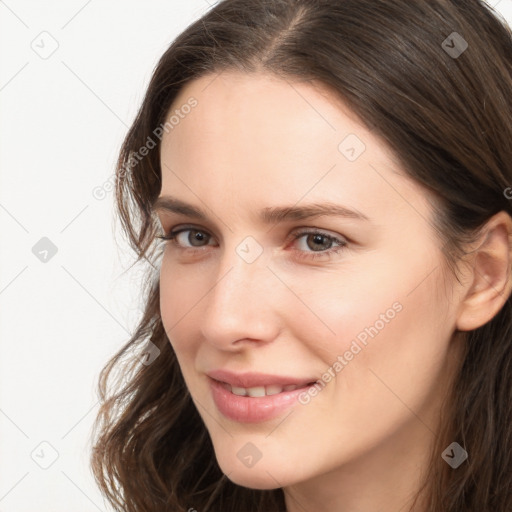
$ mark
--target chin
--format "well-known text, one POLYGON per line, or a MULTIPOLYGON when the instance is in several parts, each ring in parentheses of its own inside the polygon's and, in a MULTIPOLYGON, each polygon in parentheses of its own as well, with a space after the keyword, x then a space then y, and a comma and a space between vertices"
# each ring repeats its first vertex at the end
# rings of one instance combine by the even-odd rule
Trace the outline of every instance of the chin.
POLYGON ((297 474, 290 473, 290 468, 283 467, 282 460, 270 460, 264 461, 263 458, 257 462, 251 467, 246 467, 239 459, 236 453, 223 457, 217 457, 217 461, 221 470, 229 480, 238 485, 252 489, 265 490, 280 488, 297 482, 297 474))
POLYGON ((270 475, 264 471, 259 470, 255 473, 255 468, 248 468, 246 469, 238 469, 238 470, 225 473, 228 479, 235 484, 248 488, 260 490, 268 490, 280 488, 284 485, 278 476, 270 475))

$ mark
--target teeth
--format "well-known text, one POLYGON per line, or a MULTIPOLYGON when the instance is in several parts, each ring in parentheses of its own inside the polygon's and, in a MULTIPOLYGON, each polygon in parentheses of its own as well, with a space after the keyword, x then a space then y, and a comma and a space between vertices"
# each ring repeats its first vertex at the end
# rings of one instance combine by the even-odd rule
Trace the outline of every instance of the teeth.
POLYGON ((256 387, 248 388, 247 390, 247 394, 251 397, 260 397, 265 396, 265 387, 261 386, 262 387, 256 387))
POLYGON ((268 395, 272 395, 280 393, 283 391, 283 387, 278 385, 270 385, 265 387, 267 396, 268 395))
POLYGON ((226 388, 231 390, 232 393, 239 396, 260 397, 273 395, 278 394, 284 391, 289 391, 297 389, 297 385, 289 385, 285 386, 275 385, 261 386, 249 388, 238 387, 226 385, 226 388))
POLYGON ((236 395, 243 396, 247 395, 246 394, 246 392, 245 388, 240 388, 232 386, 231 388, 231 392, 236 395))

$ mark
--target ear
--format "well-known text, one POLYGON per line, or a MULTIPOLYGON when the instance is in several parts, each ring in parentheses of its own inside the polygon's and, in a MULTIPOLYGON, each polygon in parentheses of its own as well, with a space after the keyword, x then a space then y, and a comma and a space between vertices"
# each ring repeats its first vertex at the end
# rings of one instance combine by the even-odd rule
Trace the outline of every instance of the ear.
POLYGON ((465 282, 465 291, 459 306, 457 317, 457 329, 461 331, 468 331, 473 330, 487 323, 498 313, 509 297, 512 289, 511 267, 512 257, 512 218, 504 211, 500 211, 486 223, 476 244, 477 248, 468 254, 468 276, 465 282))

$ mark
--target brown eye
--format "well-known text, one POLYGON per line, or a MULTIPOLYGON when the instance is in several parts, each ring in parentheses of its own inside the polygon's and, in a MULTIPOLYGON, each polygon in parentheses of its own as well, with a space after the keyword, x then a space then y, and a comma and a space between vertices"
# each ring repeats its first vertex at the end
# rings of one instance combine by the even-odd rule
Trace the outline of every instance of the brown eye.
POLYGON ((180 248, 185 249, 198 247, 198 248, 206 246, 211 238, 209 234, 204 231, 193 228, 183 228, 181 229, 175 230, 166 235, 160 236, 158 238, 168 241, 172 241, 173 244, 180 248))
POLYGON ((333 244, 341 245, 342 246, 346 244, 345 240, 327 234, 315 231, 305 231, 307 232, 302 232, 295 235, 295 240, 304 239, 305 243, 298 244, 301 250, 306 252, 311 251, 315 252, 326 251, 332 248, 333 244))
POLYGON ((295 252, 297 257, 303 259, 310 259, 320 258, 328 261, 333 255, 343 250, 349 243, 345 239, 317 231, 310 230, 308 231, 303 231, 294 235, 294 240, 300 242, 296 244, 298 247, 295 252))
POLYGON ((191 229, 185 229, 180 232, 176 238, 177 240, 179 235, 187 233, 189 234, 181 238, 185 240, 193 247, 200 247, 208 243, 204 244, 205 241, 208 242, 210 236, 199 230, 191 229))
POLYGON ((329 237, 322 234, 307 234, 306 237, 306 245, 314 251, 323 250, 327 250, 332 246, 333 240, 329 237))

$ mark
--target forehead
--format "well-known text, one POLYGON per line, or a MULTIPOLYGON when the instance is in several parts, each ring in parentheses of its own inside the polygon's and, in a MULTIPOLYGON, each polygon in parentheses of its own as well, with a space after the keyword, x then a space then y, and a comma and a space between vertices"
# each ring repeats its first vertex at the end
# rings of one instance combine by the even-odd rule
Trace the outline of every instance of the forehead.
MULTIPOLYGON (((327 200, 352 206, 368 214, 401 208, 410 213, 411 206, 399 191, 405 191, 411 201, 424 202, 425 191, 405 176, 388 147, 367 129, 357 117, 333 94, 320 84, 282 80, 270 75, 224 72, 217 75, 207 75, 191 82, 182 89, 173 104, 167 117, 175 116, 172 129, 163 136, 161 150, 163 190, 192 199, 198 194, 207 201, 215 196, 260 207, 309 200, 327 200), (192 98, 197 102, 193 108, 183 108, 192 98)), ((429 210, 425 202, 424 213, 429 210)))
POLYGON ((262 144, 273 141, 284 149, 294 146, 295 152, 304 138, 309 140, 308 148, 314 149, 321 141, 337 150, 337 141, 343 133, 357 132, 361 139, 368 139, 370 134, 361 121, 332 93, 323 84, 284 80, 271 75, 256 73, 247 74, 225 71, 216 75, 206 75, 187 84, 181 91, 173 103, 167 118, 180 111, 190 98, 197 99, 197 106, 185 117, 191 119, 174 127, 167 138, 173 139, 179 138, 180 134, 189 135, 191 130, 204 137, 205 141, 221 139, 227 134, 237 134, 236 140, 231 140, 232 144, 246 142, 252 137, 260 136, 253 140, 251 146, 258 147, 262 144))

